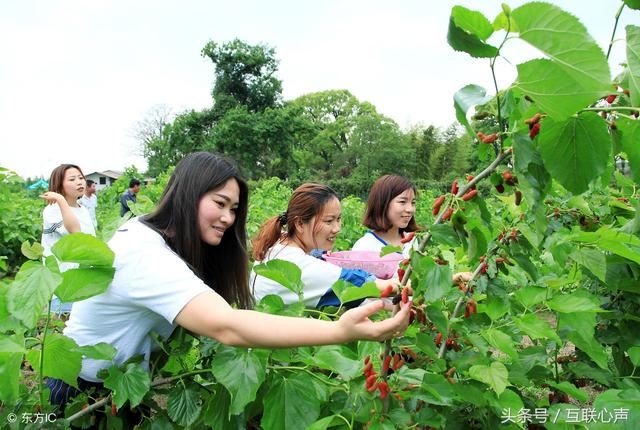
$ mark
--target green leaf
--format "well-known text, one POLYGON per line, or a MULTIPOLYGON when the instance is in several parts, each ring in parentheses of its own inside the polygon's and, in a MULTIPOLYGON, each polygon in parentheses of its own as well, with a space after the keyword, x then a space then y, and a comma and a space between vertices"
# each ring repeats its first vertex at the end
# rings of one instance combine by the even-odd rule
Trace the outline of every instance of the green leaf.
MULTIPOLYGON (((77 378, 80 372, 81 368, 82 355, 77 350, 78 346, 74 340, 58 333, 52 333, 47 336, 44 351, 43 376, 46 376, 61 379, 71 386, 77 387, 77 378)), ((33 349, 28 351, 27 358, 34 369, 40 370, 40 350, 33 349)))
POLYGON ((478 304, 477 309, 479 313, 485 313, 489 316, 492 321, 496 321, 509 310, 509 304, 503 298, 495 296, 490 296, 486 302, 478 304))
POLYGON ((640 106, 640 27, 631 25, 626 26, 626 44, 627 64, 629 72, 629 87, 631 103, 632 106, 640 106))
POLYGON ((561 122, 557 122, 550 118, 545 119, 542 124, 539 140, 540 150, 545 166, 556 180, 568 190, 575 194, 579 194, 587 190, 590 182, 597 178, 605 171, 607 160, 611 151, 611 140, 607 128, 606 122, 594 112, 586 112, 576 117, 573 117, 561 122))
POLYGON ((382 257, 386 255, 391 254, 398 252, 402 253, 402 249, 400 246, 386 245, 387 246, 383 246, 380 252, 380 257, 382 257))
POLYGON ((422 397, 425 402, 436 405, 448 406, 452 404, 456 396, 456 393, 454 388, 441 374, 425 373, 422 382, 422 387, 425 392, 422 397))
POLYGON ((310 375, 303 373, 295 373, 290 376, 284 377, 277 374, 273 376, 273 382, 269 384, 269 389, 264 398, 264 410, 261 422, 261 427, 270 430, 304 429, 316 421, 320 412, 320 401, 316 398, 315 391, 308 389, 314 385, 310 375))
POLYGON ((504 364, 497 362, 492 362, 490 366, 480 365, 472 366, 469 370, 469 375, 472 379, 480 381, 488 385, 500 396, 507 386, 511 385, 508 381, 508 371, 504 364))
MULTIPOLYGON (((469 134, 473 139, 477 139, 475 133, 466 117, 467 113, 473 106, 485 103, 491 99, 491 96, 487 96, 485 88, 476 85, 470 84, 457 91, 454 95, 454 105, 456 116, 456 118, 460 124, 464 126, 469 134)), ((432 230, 438 226, 434 226, 430 229, 432 230)))
POLYGON ((114 259, 114 254, 105 243, 93 236, 82 233, 75 233, 64 236, 53 245, 52 252, 60 261, 67 262, 74 262, 85 266, 106 267, 112 267, 114 259))
POLYGON ((455 247, 460 246, 460 241, 456 233, 452 227, 448 224, 437 224, 430 227, 429 232, 432 234, 432 238, 435 243, 446 245, 451 247, 455 247))
POLYGON ((306 430, 325 430, 329 428, 344 422, 342 419, 338 418, 338 415, 329 415, 331 416, 324 417, 316 421, 309 426, 306 430))
POLYGON ((607 273, 606 256, 602 251, 591 249, 579 249, 570 254, 570 257, 578 263, 585 267, 599 279, 604 282, 606 281, 606 271, 607 273))
POLYGON ((460 6, 454 6, 451 13, 447 38, 449 44, 454 50, 465 52, 476 58, 493 57, 497 55, 498 49, 484 42, 493 34, 493 27, 488 19, 479 12, 470 10, 460 6))
POLYGON ((603 369, 608 369, 608 355, 604 347, 592 336, 585 336, 584 334, 577 332, 573 332, 568 335, 568 339, 575 344, 576 347, 586 353, 597 365, 603 369))
POLYGON ((76 268, 68 270, 62 273, 63 281, 55 291, 56 295, 64 302, 71 302, 83 300, 105 292, 110 284, 115 273, 115 269, 112 267, 108 268, 76 268))
POLYGON ((108 369, 108 377, 104 379, 104 386, 112 390, 112 394, 114 402, 118 408, 122 407, 128 399, 131 407, 135 407, 140 404, 144 396, 150 390, 150 377, 147 371, 143 369, 141 365, 137 363, 130 363, 126 365, 124 373, 121 369, 114 366, 108 369))
POLYGON ((640 122, 636 120, 631 120, 621 117, 616 120, 617 128, 616 132, 620 139, 620 142, 622 149, 626 154, 630 164, 633 177, 636 183, 640 183, 640 146, 636 144, 640 139, 640 122))
POLYGON ((627 7, 632 8, 630 9, 640 10, 640 0, 623 0, 627 7))
POLYGON ((8 308, 12 315, 20 320, 29 328, 34 328, 38 318, 46 308, 53 293, 62 280, 61 276, 53 272, 47 267, 43 266, 40 262, 32 261, 27 261, 22 266, 20 270, 16 275, 14 282, 10 286, 7 295, 8 308))
POLYGON ((560 383, 555 383, 552 381, 548 381, 549 385, 564 392, 568 394, 576 399, 581 402, 586 402, 588 399, 588 395, 577 387, 569 382, 565 381, 560 383))
POLYGON ((270 294, 263 297, 260 301, 256 306, 255 310, 266 313, 273 314, 278 314, 282 313, 285 309, 284 299, 278 295, 274 294, 270 294))
POLYGON ((0 352, 0 375, 3 375, 0 379, 0 402, 4 402, 5 405, 14 405, 19 397, 19 389, 21 385, 22 374, 21 370, 23 359, 23 352, 0 352))
POLYGON ((414 268, 419 277, 422 281, 418 287, 413 289, 415 293, 420 293, 427 289, 424 293, 424 297, 427 302, 432 302, 437 300, 448 292, 451 288, 452 283, 451 276, 451 269, 447 266, 442 266, 436 263, 429 257, 425 257, 420 259, 414 268))
POLYGON ((482 336, 486 339, 489 344, 494 347, 509 355, 512 359, 516 360, 518 358, 518 354, 513 345, 514 341, 510 336, 503 332, 499 330, 495 329, 489 329, 481 332, 482 336))
POLYGON ((374 282, 366 282, 360 287, 355 286, 349 282, 339 279, 332 286, 333 291, 340 301, 341 303, 345 303, 370 297, 380 297, 380 291, 374 282))
POLYGON ((13 335, 9 336, 0 333, 0 353, 24 353, 25 351, 24 340, 22 336, 13 335))
POLYGON ((573 293, 563 294, 558 294, 548 301, 547 304, 552 310, 563 313, 590 312, 603 312, 596 298, 583 291, 577 291, 573 293))
POLYGON ((521 397, 512 390, 504 390, 498 397, 497 402, 497 406, 500 405, 496 412, 503 413, 503 411, 511 411, 515 412, 523 410, 524 405, 521 397))
POLYGON ((206 401, 203 414, 203 420, 207 427, 213 429, 230 429, 242 430, 246 428, 242 415, 236 415, 230 416, 229 411, 229 407, 231 403, 231 396, 225 387, 221 385, 216 385, 214 396, 209 396, 206 401))
POLYGON ((230 414, 235 415, 240 414, 244 409, 247 404, 255 400, 257 391, 264 381, 266 373, 266 368, 269 352, 265 350, 255 349, 234 348, 222 345, 218 351, 212 364, 212 370, 217 380, 226 387, 232 397, 232 402, 230 408, 230 414))
POLYGON ((87 358, 98 360, 113 360, 117 352, 116 348, 109 344, 102 342, 94 345, 79 346, 76 350, 87 358))
POLYGON ((189 386, 185 387, 181 384, 179 384, 171 390, 167 399, 167 413, 172 420, 183 427, 187 427, 194 423, 198 418, 202 409, 200 396, 197 390, 189 386))
POLYGON ((28 241, 24 241, 21 246, 21 251, 24 256, 31 260, 39 260, 43 255, 44 249, 42 245, 38 242, 34 242, 31 245, 28 241))
POLYGON ((278 283, 293 292, 300 297, 303 293, 304 286, 301 279, 301 271, 299 267, 293 263, 285 260, 274 259, 262 264, 256 265, 253 269, 255 273, 278 283))
POLYGON ((640 367, 640 346, 633 346, 628 349, 627 352, 631 361, 635 367, 640 367))
POLYGON ((551 339, 560 342, 560 338, 547 322, 541 319, 535 314, 527 314, 520 318, 516 317, 514 319, 516 326, 523 332, 533 339, 551 339))
POLYGON ((526 286, 526 287, 519 289, 514 293, 517 299, 526 307, 530 307, 541 302, 545 299, 549 289, 533 286, 526 286))
POLYGON ((558 119, 564 119, 607 94, 610 90, 610 73, 607 60, 602 50, 589 34, 584 26, 572 15, 551 4, 533 1, 513 10, 512 16, 519 30, 519 37, 534 46, 547 55, 549 59, 534 60, 518 65, 518 74, 517 87, 534 99, 537 105, 551 117, 558 119))
POLYGON ((338 373, 342 379, 348 381, 361 374, 362 368, 361 362, 349 348, 345 346, 327 345, 318 347, 313 357, 314 362, 318 367, 338 373))

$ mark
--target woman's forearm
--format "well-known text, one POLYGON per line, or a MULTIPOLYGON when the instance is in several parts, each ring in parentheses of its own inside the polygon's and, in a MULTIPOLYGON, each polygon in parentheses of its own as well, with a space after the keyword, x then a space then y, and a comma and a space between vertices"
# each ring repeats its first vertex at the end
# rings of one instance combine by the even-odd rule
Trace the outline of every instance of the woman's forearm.
POLYGON ((211 336, 223 343, 234 346, 247 347, 258 347, 283 348, 299 346, 335 344, 347 342, 352 340, 337 322, 325 321, 308 318, 278 316, 255 311, 230 309, 231 314, 227 320, 228 324, 216 328, 211 336))
POLYGON ((63 223, 65 228, 69 233, 73 233, 80 232, 81 228, 79 220, 74 213, 68 204, 64 201, 58 203, 61 212, 63 223))

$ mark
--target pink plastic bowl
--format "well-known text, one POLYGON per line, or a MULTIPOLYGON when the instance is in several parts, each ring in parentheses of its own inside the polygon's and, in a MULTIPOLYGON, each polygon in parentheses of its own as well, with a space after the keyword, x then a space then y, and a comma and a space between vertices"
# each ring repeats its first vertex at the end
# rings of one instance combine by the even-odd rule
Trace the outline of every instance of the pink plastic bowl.
POLYGON ((378 251, 340 251, 323 255, 323 258, 328 262, 347 269, 361 269, 374 274, 377 278, 388 279, 392 277, 396 271, 398 265, 404 258, 403 254, 396 253, 388 254, 381 258, 378 251))

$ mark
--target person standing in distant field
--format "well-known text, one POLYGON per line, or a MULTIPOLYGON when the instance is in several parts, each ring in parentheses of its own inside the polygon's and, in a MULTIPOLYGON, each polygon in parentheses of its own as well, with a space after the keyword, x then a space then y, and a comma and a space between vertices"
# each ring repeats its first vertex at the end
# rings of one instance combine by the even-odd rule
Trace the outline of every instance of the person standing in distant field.
POLYGON ((129 187, 126 191, 122 193, 120 200, 121 205, 120 214, 121 217, 131 210, 130 209, 128 203, 130 201, 136 204, 136 196, 140 189, 141 183, 139 180, 134 178, 130 180, 129 187))
POLYGON ((91 216, 93 222, 94 228, 98 229, 97 228, 96 208, 97 206, 96 185, 94 181, 90 179, 86 179, 86 185, 85 192, 79 200, 79 203, 86 208, 87 208, 91 216))

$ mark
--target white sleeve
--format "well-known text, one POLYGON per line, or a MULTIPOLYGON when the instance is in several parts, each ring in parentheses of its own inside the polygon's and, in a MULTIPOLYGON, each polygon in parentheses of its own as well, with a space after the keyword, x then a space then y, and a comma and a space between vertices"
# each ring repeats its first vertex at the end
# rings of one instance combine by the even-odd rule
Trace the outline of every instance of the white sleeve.
POLYGON ((56 204, 47 205, 43 211, 43 235, 57 233, 61 235, 66 235, 68 233, 64 226, 64 222, 62 216, 59 206, 56 204))
POLYGON ((112 285, 117 285, 117 294, 125 297, 130 301, 140 306, 148 309, 164 317, 168 322, 173 324, 176 316, 193 298, 202 293, 211 290, 186 264, 182 259, 166 247, 155 244, 151 247, 140 244, 132 244, 138 250, 128 255, 124 255, 115 261, 116 271, 112 285))

